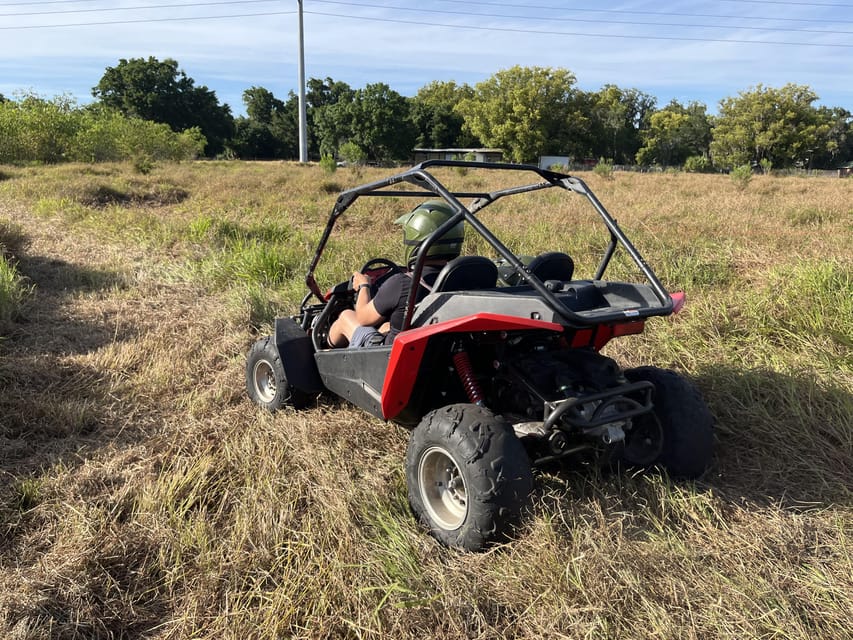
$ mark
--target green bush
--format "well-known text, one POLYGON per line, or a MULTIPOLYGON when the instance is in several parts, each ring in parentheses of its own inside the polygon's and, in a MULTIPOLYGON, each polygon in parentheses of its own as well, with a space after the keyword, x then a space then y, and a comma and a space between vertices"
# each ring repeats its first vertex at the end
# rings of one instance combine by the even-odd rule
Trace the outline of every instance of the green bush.
POLYGON ((600 158, 598 162, 593 169, 594 174, 598 176, 603 178, 608 179, 612 178, 613 169, 613 165, 612 161, 605 160, 604 158, 600 158))
POLYGON ((771 173, 772 165, 773 164, 771 160, 767 158, 763 158, 759 161, 759 165, 761 166, 763 174, 767 175, 771 173))
POLYGON ((359 166, 365 164, 368 155, 355 143, 350 141, 345 143, 339 148, 338 153, 339 157, 343 159, 348 165, 359 166))
POLYGON ((65 161, 99 162, 129 160, 145 157, 155 160, 177 161, 194 159, 203 153, 206 140, 197 127, 179 133, 172 131, 168 125, 124 116, 116 112, 96 107, 78 108, 67 96, 49 100, 29 95, 19 102, 9 101, 0 103, 0 163, 16 164, 35 163, 53 163, 65 161))
POLYGON ((745 164, 734 168, 731 170, 730 175, 732 181, 739 190, 744 190, 749 184, 752 179, 752 170, 750 164, 745 164))
POLYGON ((335 158, 330 154, 322 154, 319 164, 323 171, 330 174, 335 172, 337 168, 337 164, 335 158))
POLYGON ((0 103, 0 163, 16 164, 37 162, 46 163, 55 163, 66 159, 66 153, 72 149, 74 133, 78 125, 79 113, 74 107, 73 101, 66 97, 57 97, 51 102, 33 95, 26 95, 20 102, 8 101, 0 103))
POLYGON ((710 160, 705 155, 698 155, 694 156, 691 156, 686 159, 684 163, 683 169, 685 172, 698 173, 708 172, 711 168, 710 160))

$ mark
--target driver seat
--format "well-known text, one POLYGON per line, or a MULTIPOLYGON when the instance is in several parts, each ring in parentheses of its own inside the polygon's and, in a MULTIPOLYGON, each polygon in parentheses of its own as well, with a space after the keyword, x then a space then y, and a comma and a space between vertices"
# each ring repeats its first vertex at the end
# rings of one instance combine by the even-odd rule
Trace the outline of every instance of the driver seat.
POLYGON ((498 271, 497 267, 493 261, 483 256, 460 256, 449 261, 438 274, 432 292, 473 290, 494 288, 497 283, 498 271))

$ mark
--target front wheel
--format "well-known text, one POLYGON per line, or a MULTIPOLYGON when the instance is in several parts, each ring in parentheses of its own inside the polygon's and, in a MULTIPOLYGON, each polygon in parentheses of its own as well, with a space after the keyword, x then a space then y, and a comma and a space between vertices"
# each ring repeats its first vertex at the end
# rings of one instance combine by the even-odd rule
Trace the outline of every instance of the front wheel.
POLYGON ((436 410, 426 416, 411 434, 407 451, 406 472, 410 504, 418 518, 442 544, 477 552, 492 543, 505 539, 520 521, 532 490, 532 475, 530 463, 524 448, 513 432, 510 425, 484 408, 469 404, 456 404, 436 410))
POLYGON ((275 411, 289 405, 295 408, 303 408, 308 405, 310 398, 308 394, 292 387, 287 380, 283 364, 273 337, 269 336, 257 341, 250 350, 247 358, 245 375, 248 395, 258 405, 270 411, 275 411))
POLYGON ((634 419, 634 426, 626 436, 623 459, 628 465, 642 466, 660 465, 672 476, 684 478, 695 478, 701 475, 710 464, 713 450, 713 417, 697 389, 684 378, 673 371, 650 367, 641 367, 624 371, 629 382, 648 381, 655 385, 653 412, 634 419))

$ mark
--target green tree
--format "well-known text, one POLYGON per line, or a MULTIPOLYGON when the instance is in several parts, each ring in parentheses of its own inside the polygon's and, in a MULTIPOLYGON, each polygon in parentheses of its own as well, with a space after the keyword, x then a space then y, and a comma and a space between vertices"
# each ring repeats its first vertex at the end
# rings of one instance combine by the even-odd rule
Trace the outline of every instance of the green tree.
POLYGON ((350 141, 354 142, 367 152, 368 158, 380 162, 410 158, 415 140, 415 132, 409 116, 409 104, 407 99, 384 83, 373 83, 355 91, 352 101, 346 111, 349 118, 350 141))
POLYGON ((539 154, 563 151, 573 110, 575 75, 566 69, 516 66, 499 72, 474 87, 474 95, 459 102, 455 110, 464 118, 464 129, 488 146, 503 148, 511 159, 518 162, 534 160, 539 154))
POLYGON ((368 159, 380 162, 408 158, 414 145, 415 135, 409 116, 408 100, 384 83, 375 83, 354 91, 349 100, 342 96, 338 101, 318 108, 314 115, 316 134, 320 142, 319 146, 321 154, 337 153, 343 143, 352 142, 365 152, 368 159))
POLYGON ((312 108, 319 108, 341 102, 346 102, 352 99, 354 91, 347 83, 340 81, 336 81, 329 77, 324 79, 310 78, 306 83, 306 105, 312 108))
POLYGON ((615 85, 606 85, 593 95, 592 117, 595 123, 595 128, 600 132, 599 143, 592 148, 595 155, 610 158, 615 162, 621 164, 633 163, 636 155, 642 145, 642 133, 647 128, 649 118, 655 107, 656 99, 636 89, 622 89, 615 85))
MULTIPOLYGON (((347 83, 327 77, 323 79, 311 78, 306 82, 306 110, 308 130, 308 139, 309 155, 317 156, 324 155, 334 155, 339 145, 346 137, 346 131, 339 129, 340 125, 345 119, 338 112, 343 109, 335 106, 339 103, 346 104, 352 101, 354 91, 347 83), (330 113, 325 113, 328 108, 330 113)), ((298 98, 293 99, 298 110, 298 98)))
POLYGON ((220 105, 214 92, 203 86, 196 86, 195 81, 178 68, 178 63, 171 58, 161 61, 154 57, 147 58, 121 59, 116 67, 108 67, 98 84, 92 90, 92 94, 104 104, 128 116, 167 124, 175 131, 181 131, 195 127, 199 128, 207 140, 206 154, 214 155, 223 149, 225 141, 233 135, 234 122, 229 105, 220 105))
POLYGON ((650 114, 648 128, 642 132, 643 145, 637 153, 636 158, 637 162, 644 165, 657 164, 664 166, 683 165, 689 157, 707 156, 711 137, 711 126, 704 103, 692 102, 686 107, 673 99, 666 107, 650 114))
POLYGON ((260 87, 252 87, 243 92, 243 99, 247 112, 247 117, 236 118, 234 135, 228 145, 240 158, 271 159, 286 159, 298 157, 298 121, 296 97, 291 93, 287 103, 278 99, 267 89, 260 87))
POLYGON ((831 126, 812 104, 818 97, 808 86, 788 84, 780 89, 758 86, 754 89, 740 93, 737 97, 724 98, 720 103, 719 114, 715 121, 711 151, 715 166, 726 167, 758 163, 763 159, 769 160, 774 167, 811 166, 814 158, 827 151, 831 126))
POLYGON ((263 124, 271 124, 275 114, 284 110, 284 103, 275 97, 272 92, 262 87, 257 87, 253 86, 243 92, 242 97, 249 118, 263 124))
POLYGON ((474 91, 468 84, 458 85, 454 82, 433 81, 419 90, 415 97, 410 100, 411 119, 415 127, 417 135, 415 143, 417 147, 436 148, 472 147, 479 145, 479 141, 469 132, 463 130, 464 119, 454 108, 460 101, 474 97, 474 91))
POLYGON ((814 156, 814 166, 822 168, 834 168, 839 165, 853 160, 853 114, 848 110, 838 107, 818 107, 818 119, 829 126, 826 135, 826 143, 824 148, 814 156))

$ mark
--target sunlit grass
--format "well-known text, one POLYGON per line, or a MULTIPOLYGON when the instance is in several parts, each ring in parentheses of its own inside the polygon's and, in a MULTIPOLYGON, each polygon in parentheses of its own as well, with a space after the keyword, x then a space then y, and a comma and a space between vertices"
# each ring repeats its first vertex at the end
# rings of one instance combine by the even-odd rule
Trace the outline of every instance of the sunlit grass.
POLYGON ((21 275, 15 265, 15 254, 21 252, 27 243, 26 235, 19 225, 0 218, 0 336, 4 333, 9 324, 18 312, 30 289, 25 277, 21 275))
MULTIPOLYGON (((688 304, 675 318, 648 320, 646 334, 613 341, 606 352, 625 366, 651 364, 678 369, 699 386, 716 419, 716 459, 700 483, 679 484, 659 475, 624 475, 583 468, 538 475, 532 514, 515 540, 479 555, 443 549, 423 532, 409 513, 402 465, 408 433, 330 397, 302 412, 261 413, 243 397, 244 353, 255 338, 271 331, 273 318, 293 313, 305 292, 304 277, 339 189, 386 177, 390 170, 369 168, 326 175, 318 167, 281 163, 204 162, 158 166, 144 177, 125 165, 4 168, 0 206, 24 212, 9 237, 17 260, 39 279, 0 349, 0 435, 2 439, 0 635, 12 637, 293 638, 835 638, 849 626, 853 595, 850 549, 853 392, 852 180, 756 177, 741 191, 724 175, 583 175, 669 289, 686 289, 688 304)), ((578 277, 591 277, 607 241, 580 195, 542 191, 522 207, 500 200, 481 217, 518 254, 563 249, 576 259, 578 277)), ((392 221, 417 200, 364 198, 343 217, 316 275, 322 288, 344 280, 370 256, 401 260, 401 232, 392 221)), ((461 190, 496 189, 487 177, 449 172, 445 177, 461 190)), ((622 254, 614 258, 614 274, 630 279, 636 270, 622 254)), ((469 236, 468 250, 489 255, 489 248, 469 236)))

